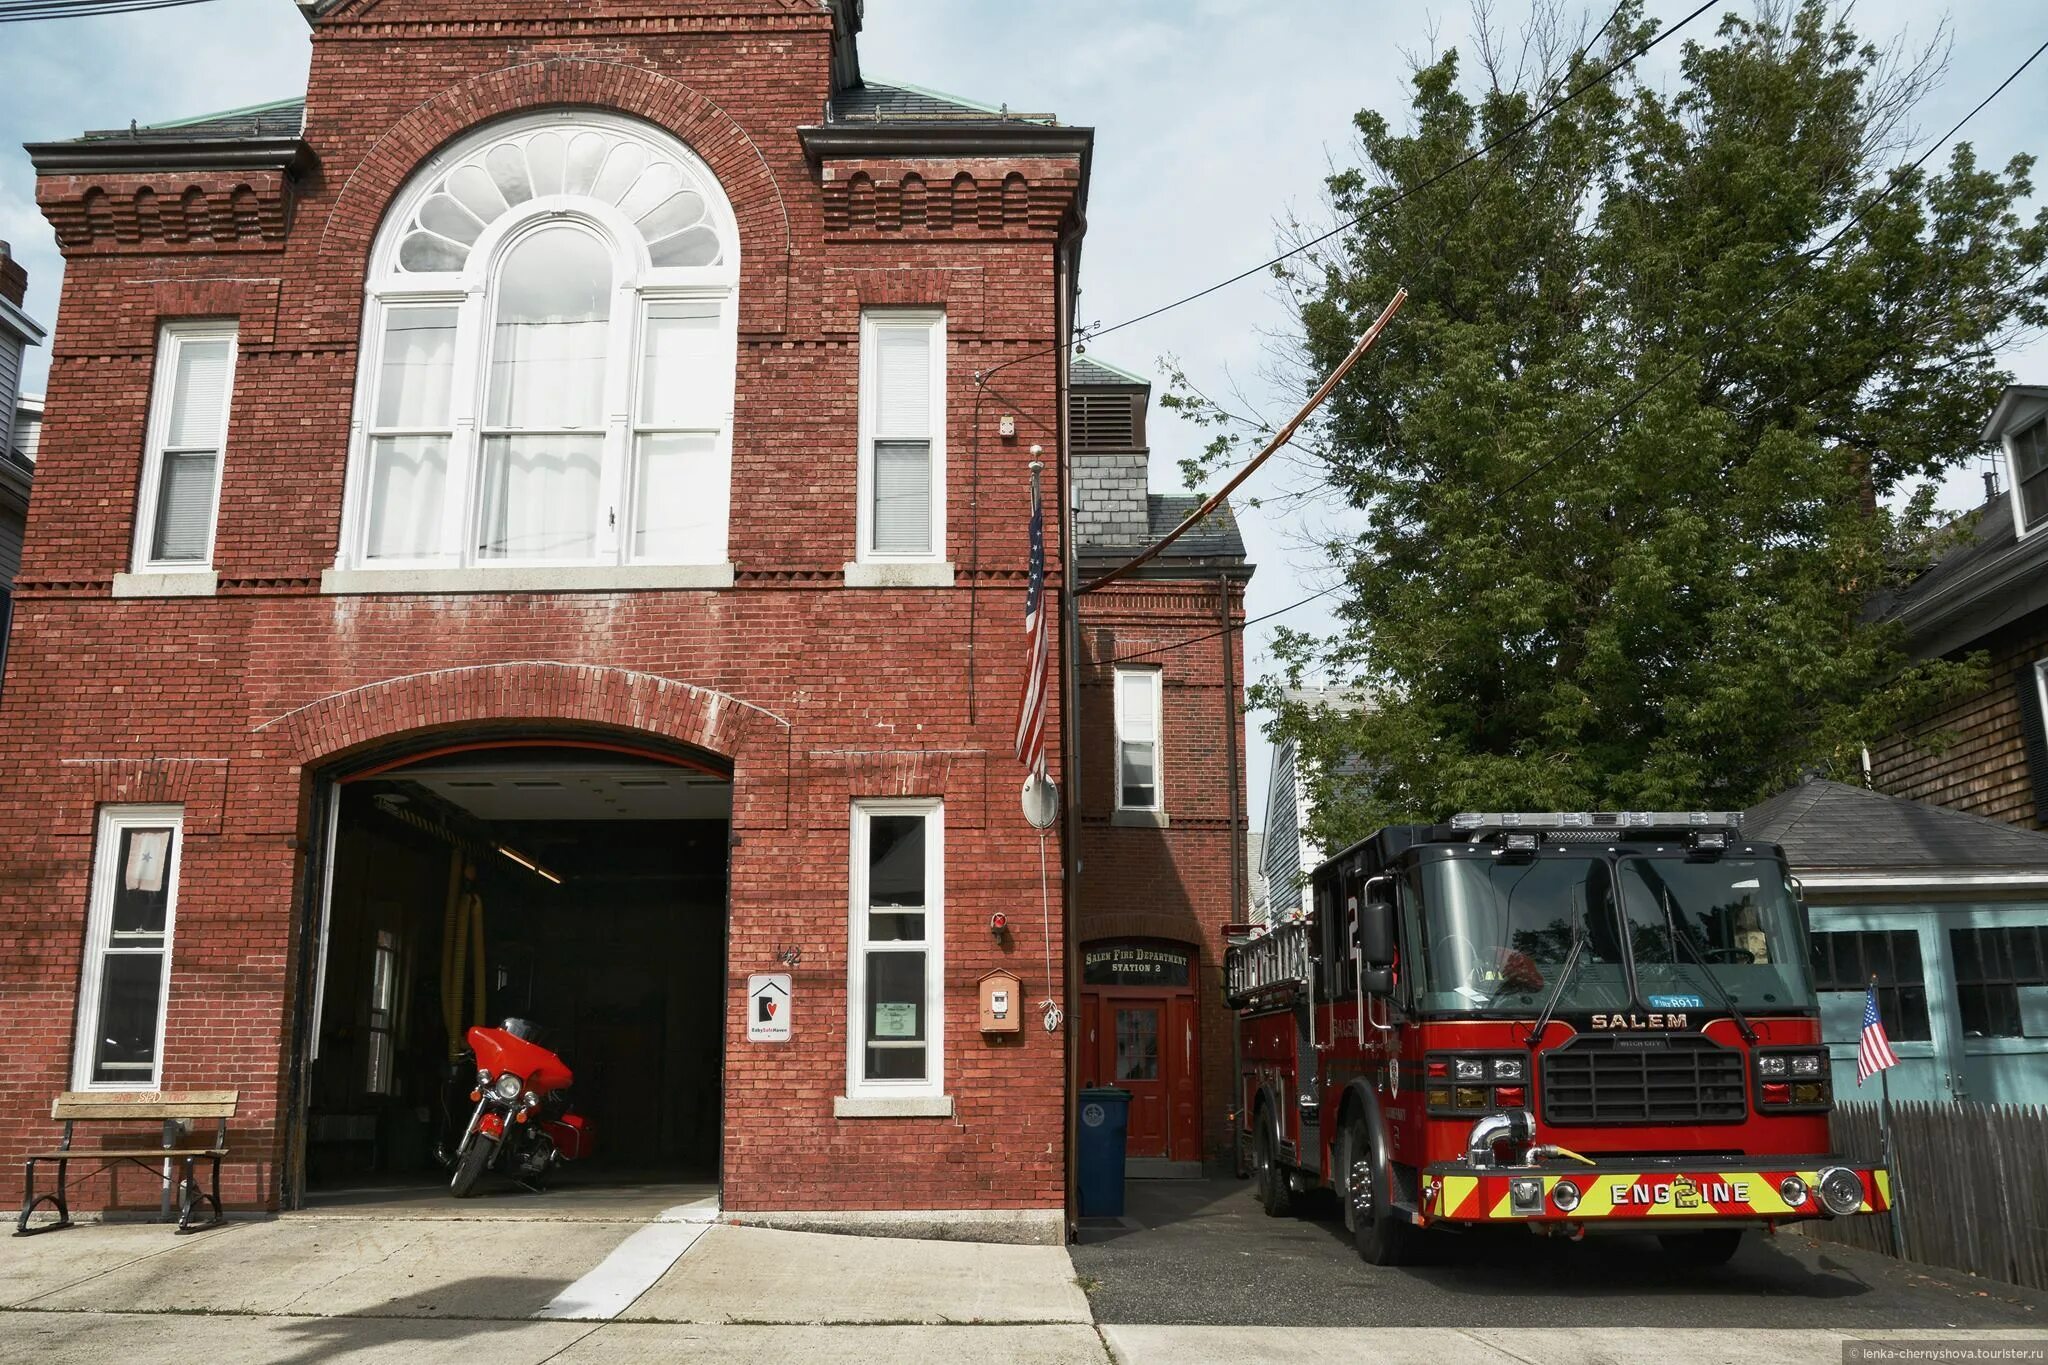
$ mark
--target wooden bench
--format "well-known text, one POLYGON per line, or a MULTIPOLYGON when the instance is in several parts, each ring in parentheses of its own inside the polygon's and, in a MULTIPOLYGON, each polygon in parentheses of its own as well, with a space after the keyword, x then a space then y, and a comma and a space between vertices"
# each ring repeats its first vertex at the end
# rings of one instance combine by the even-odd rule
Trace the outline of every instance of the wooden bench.
POLYGON ((26 1159, 24 1202, 15 1236, 23 1236, 72 1226, 67 1199, 68 1167, 73 1161, 98 1160, 105 1171, 125 1161, 158 1171, 162 1162, 176 1161, 181 1169, 177 1231, 180 1235, 225 1222, 219 1192, 220 1161, 227 1151, 227 1121, 237 1112, 238 1090, 180 1092, 89 1091, 61 1093, 52 1103, 52 1118, 64 1124, 63 1137, 55 1150, 32 1153, 26 1159), (153 1148, 131 1140, 130 1145, 90 1148, 73 1147, 75 1126, 82 1123, 131 1123, 139 1121, 162 1121, 162 1144, 153 1148), (182 1120, 216 1120, 217 1128, 211 1145, 200 1145, 183 1130, 182 1120), (53 1193, 36 1194, 36 1168, 39 1162, 57 1163, 57 1187, 53 1193), (47 1202, 55 1209, 57 1220, 32 1229, 29 1223, 34 1210, 47 1202), (201 1190, 193 1174, 196 1161, 211 1162, 211 1193, 201 1190), (212 1219, 195 1225, 191 1219, 201 1200, 212 1204, 212 1219))

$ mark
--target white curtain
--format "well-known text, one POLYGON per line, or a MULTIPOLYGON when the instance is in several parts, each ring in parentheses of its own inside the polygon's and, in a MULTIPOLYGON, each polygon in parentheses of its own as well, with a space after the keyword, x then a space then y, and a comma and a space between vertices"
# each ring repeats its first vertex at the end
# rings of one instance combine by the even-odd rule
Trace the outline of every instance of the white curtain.
POLYGON ((878 324, 873 329, 874 357, 871 548, 882 554, 931 554, 933 481, 931 436, 933 367, 931 325, 922 323, 878 324))

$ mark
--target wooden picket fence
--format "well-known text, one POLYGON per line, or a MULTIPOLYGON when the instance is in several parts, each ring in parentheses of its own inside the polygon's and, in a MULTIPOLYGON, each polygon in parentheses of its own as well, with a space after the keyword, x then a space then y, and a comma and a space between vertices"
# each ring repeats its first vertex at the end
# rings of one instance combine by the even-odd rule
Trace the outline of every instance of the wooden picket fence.
MULTIPOLYGON (((1890 1219, 1882 1215, 1805 1223, 1802 1230, 1826 1240, 2040 1289, 2048 1289, 2048 1107, 1900 1101, 1892 1104, 1893 1190, 1898 1200, 1905 1243, 1903 1254, 1894 1244, 1890 1219)), ((1883 1148, 1878 1104, 1838 1103, 1832 1118, 1833 1149, 1847 1159, 1875 1163, 1883 1148)))

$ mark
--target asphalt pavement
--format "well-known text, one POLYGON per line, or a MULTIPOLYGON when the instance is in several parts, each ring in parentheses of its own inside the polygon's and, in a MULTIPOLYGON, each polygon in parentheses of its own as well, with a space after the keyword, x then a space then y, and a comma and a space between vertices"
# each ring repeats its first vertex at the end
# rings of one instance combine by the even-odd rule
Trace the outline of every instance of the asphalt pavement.
POLYGON ((1247 1182, 1223 1178, 1185 1181, 1132 1181, 1123 1226, 1085 1225, 1072 1259, 1098 1323, 1306 1327, 1551 1328, 1667 1328, 1824 1329, 1836 1332, 1965 1328, 2048 1332, 2048 1294, 1861 1252, 1789 1231, 1771 1237, 1752 1232, 1729 1265, 1701 1270, 1674 1266, 1646 1236, 1589 1237, 1577 1243, 1537 1238, 1518 1229, 1434 1237, 1426 1264, 1396 1269, 1373 1268, 1359 1259, 1331 1201, 1317 1198, 1297 1217, 1267 1218, 1247 1182))

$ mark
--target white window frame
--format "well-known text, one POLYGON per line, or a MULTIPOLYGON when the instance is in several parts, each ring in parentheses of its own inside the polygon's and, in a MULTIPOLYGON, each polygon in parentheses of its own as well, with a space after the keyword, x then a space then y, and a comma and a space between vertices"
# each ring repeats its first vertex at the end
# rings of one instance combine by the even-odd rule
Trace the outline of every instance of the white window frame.
POLYGON ((588 109, 554 109, 486 127, 425 160, 387 211, 367 276, 340 547, 328 590, 369 590, 380 575, 407 591, 468 587, 520 590, 544 585, 604 587, 730 586, 729 548, 740 238, 729 200, 707 165, 672 135, 638 120, 588 109), (505 255, 525 236, 544 225, 566 223, 581 227, 605 245, 613 264, 595 553, 590 558, 482 557, 478 554, 484 432, 497 278, 505 255), (722 261, 707 267, 657 267, 633 222, 612 205, 581 195, 555 194, 532 197, 485 226, 458 272, 406 272, 397 263, 405 227, 443 172, 471 156, 479 146, 550 127, 563 131, 604 128, 655 146, 693 174, 722 243, 722 261), (643 429, 638 399, 645 317, 651 304, 677 300, 705 300, 719 305, 719 357, 709 403, 718 427, 709 476, 708 522, 716 528, 686 561, 636 559, 632 553, 637 436, 643 429), (453 306, 457 314, 450 389, 449 443, 438 549, 411 558, 369 556, 372 432, 388 310, 421 304, 453 306))
POLYGON ((103 1091, 158 1090, 162 1073, 180 876, 184 849, 183 807, 178 805, 102 806, 96 826, 83 961, 81 971, 72 1070, 72 1089, 103 1091), (161 951, 162 972, 155 1029, 155 1062, 148 1077, 132 1081, 98 1081, 93 1076, 99 1027, 104 960, 110 951, 112 905, 122 829, 171 827, 171 853, 165 873, 168 891, 161 951))
POLYGON ((1112 687, 1112 704, 1115 757, 1115 809, 1120 811, 1165 812, 1165 794, 1163 766, 1163 668, 1113 668, 1112 687), (1154 733, 1150 741, 1154 749, 1153 780, 1154 802, 1148 806, 1134 806, 1125 804, 1123 773, 1124 722, 1123 701, 1126 677, 1145 677, 1150 679, 1153 707, 1154 733))
POLYGON ((2015 443, 2016 437, 2038 426, 2044 426, 2044 435, 2048 435, 2048 411, 2043 411, 2018 425, 2001 437, 2001 444, 2006 460, 2006 472, 2008 476, 2008 495, 2016 539, 2022 539, 2048 531, 2048 515, 2031 525, 2026 522, 2018 454, 2015 443))
POLYGON ((947 563, 946 421, 947 349, 946 315, 943 309, 907 307, 863 309, 860 326, 856 563, 882 565, 935 565, 947 563), (875 432, 878 376, 876 329, 881 326, 925 326, 931 330, 930 353, 932 357, 930 437, 931 481, 931 518, 930 551, 922 553, 885 553, 873 549, 874 444, 890 437, 875 432))
POLYGON ((237 319, 163 322, 158 331, 155 363, 132 547, 133 572, 140 574, 203 573, 213 567, 221 493, 225 480, 230 417, 239 351, 237 319), (179 358, 185 345, 193 341, 227 341, 228 347, 212 501, 208 516, 205 553, 198 559, 159 560, 151 557, 179 358))
MULTIPOLYGON (((851 816, 848 986, 847 993, 847 1098, 853 1100, 937 1101, 945 1095, 944 880, 945 854, 943 801, 934 797, 855 800, 851 816), (925 955, 926 1076, 920 1080, 872 1080, 865 1078, 865 1060, 869 894, 868 881, 869 828, 872 816, 915 814, 925 817, 926 894, 925 935, 921 948, 925 955)), ((872 945, 879 950, 915 951, 900 943, 884 942, 872 945)))

